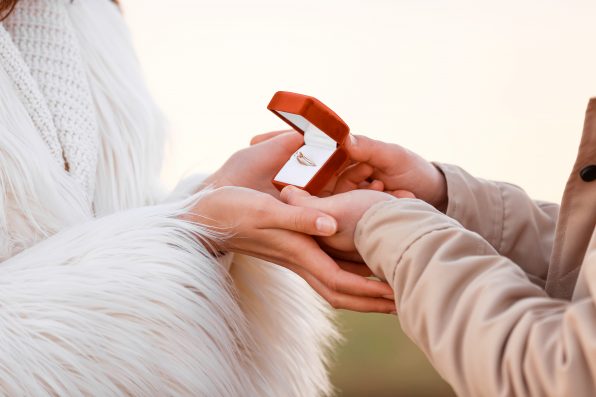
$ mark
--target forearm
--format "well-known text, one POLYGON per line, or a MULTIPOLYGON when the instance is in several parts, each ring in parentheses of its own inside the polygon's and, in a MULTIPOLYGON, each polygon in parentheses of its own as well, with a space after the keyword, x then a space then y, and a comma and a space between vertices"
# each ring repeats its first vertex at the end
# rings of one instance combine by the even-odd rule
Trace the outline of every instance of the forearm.
POLYGON ((447 183, 448 204, 446 214, 461 223, 465 228, 481 235, 501 255, 506 256, 522 268, 535 283, 544 287, 553 242, 559 206, 555 204, 537 202, 533 200, 519 187, 506 183, 489 181, 473 177, 459 167, 443 164, 436 164, 445 176, 447 183))
POLYGON ((543 290, 532 283, 516 264, 499 254, 479 235, 466 230, 452 220, 440 215, 427 205, 416 200, 401 200, 375 206, 367 213, 358 226, 357 244, 361 254, 377 275, 386 278, 394 288, 398 311, 403 329, 423 350, 438 370, 451 384, 460 396, 591 395, 594 387, 596 356, 592 341, 596 338, 593 324, 596 314, 592 299, 574 303, 549 298, 543 290))

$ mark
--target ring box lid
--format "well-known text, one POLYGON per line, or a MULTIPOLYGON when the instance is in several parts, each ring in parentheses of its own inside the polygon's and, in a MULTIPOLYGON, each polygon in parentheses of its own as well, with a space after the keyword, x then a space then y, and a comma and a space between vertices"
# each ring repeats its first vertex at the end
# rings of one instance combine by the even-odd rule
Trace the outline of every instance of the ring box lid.
POLYGON ((305 135, 305 143, 309 139, 317 139, 316 144, 327 146, 330 143, 341 146, 349 134, 349 127, 338 115, 316 98, 306 95, 283 91, 279 91, 272 98, 267 108, 283 120, 297 131, 305 135), (330 138, 329 142, 323 142, 329 138, 325 138, 321 139, 321 134, 317 134, 316 130, 321 131, 330 138), (314 125, 316 133, 312 133, 314 125))

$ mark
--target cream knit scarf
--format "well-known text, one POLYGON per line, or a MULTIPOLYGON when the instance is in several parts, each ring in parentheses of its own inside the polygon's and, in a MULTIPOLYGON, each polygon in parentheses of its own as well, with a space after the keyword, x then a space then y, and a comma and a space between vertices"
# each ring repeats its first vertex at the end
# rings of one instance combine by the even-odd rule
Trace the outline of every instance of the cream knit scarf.
POLYGON ((20 0, 13 12, 0 26, 0 63, 10 75, 33 122, 49 149, 54 159, 67 169, 71 175, 83 188, 90 203, 93 197, 98 154, 98 130, 96 116, 79 46, 66 8, 71 1, 65 0, 20 0))

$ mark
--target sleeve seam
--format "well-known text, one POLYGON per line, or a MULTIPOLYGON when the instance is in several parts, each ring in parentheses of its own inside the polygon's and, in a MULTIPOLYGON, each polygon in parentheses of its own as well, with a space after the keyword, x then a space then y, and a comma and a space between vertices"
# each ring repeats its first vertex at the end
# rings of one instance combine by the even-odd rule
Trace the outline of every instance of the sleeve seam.
POLYGON ((496 184, 499 192, 499 196, 501 203, 501 217, 500 222, 498 226, 500 230, 496 234, 497 241, 495 245, 498 252, 503 252, 504 238, 505 233, 506 213, 506 203, 503 190, 501 184, 496 184))

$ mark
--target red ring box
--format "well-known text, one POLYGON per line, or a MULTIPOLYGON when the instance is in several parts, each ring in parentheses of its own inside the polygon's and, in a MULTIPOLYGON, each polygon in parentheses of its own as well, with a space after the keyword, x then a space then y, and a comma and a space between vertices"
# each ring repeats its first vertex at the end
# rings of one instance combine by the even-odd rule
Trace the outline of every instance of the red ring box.
POLYGON ((275 94, 268 105, 268 109, 270 110, 297 131, 304 135, 304 145, 294 153, 288 161, 277 173, 272 182, 277 189, 282 190, 285 186, 292 185, 307 191, 311 194, 316 195, 324 188, 331 178, 339 172, 348 159, 348 154, 342 146, 349 134, 349 127, 338 115, 316 98, 310 96, 289 92, 280 91, 275 94), (315 166, 301 164, 297 158, 301 153, 315 166))

